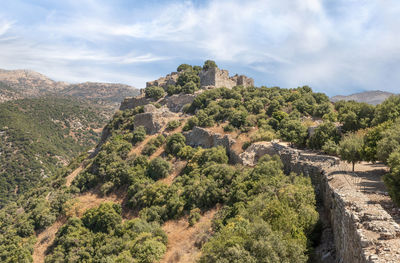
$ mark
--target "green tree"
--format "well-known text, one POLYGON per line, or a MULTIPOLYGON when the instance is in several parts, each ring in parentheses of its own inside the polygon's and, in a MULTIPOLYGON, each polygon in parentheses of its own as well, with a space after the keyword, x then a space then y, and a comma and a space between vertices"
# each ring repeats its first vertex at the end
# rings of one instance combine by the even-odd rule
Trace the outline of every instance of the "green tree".
POLYGON ((400 121, 396 122, 391 127, 383 131, 382 130, 381 137, 382 137, 376 144, 376 155, 377 159, 385 163, 387 163, 389 157, 391 153, 400 148, 400 121))
POLYGON ((145 139, 146 135, 146 131, 144 127, 145 126, 137 126, 133 132, 132 143, 135 144, 139 142, 141 142, 145 139))
POLYGON ((338 129, 334 123, 330 122, 324 122, 316 128, 315 129, 313 134, 309 139, 308 143, 309 147, 313 148, 314 149, 321 149, 328 141, 332 141, 333 142, 338 143, 340 139, 340 135, 338 131, 338 129))
POLYGON ((183 85, 182 92, 184 92, 186 94, 194 94, 194 93, 198 88, 196 84, 192 81, 187 82, 184 86, 183 85))
POLYGON ((164 96, 165 94, 164 89, 162 87, 156 86, 150 86, 152 87, 147 87, 145 90, 145 96, 148 98, 153 98, 154 100, 158 100, 164 96))
POLYGON ((172 135, 168 137, 167 136, 166 145, 166 153, 171 153, 169 154, 177 155, 181 149, 185 146, 186 138, 180 133, 176 133, 172 135))
POLYGON ((211 60, 207 60, 204 62, 203 69, 203 70, 207 71, 208 69, 213 68, 217 68, 217 66, 215 62, 216 61, 211 60))
POLYGON ((150 177, 154 180, 156 180, 167 177, 171 169, 171 167, 170 163, 159 157, 158 157, 150 161, 147 173, 148 173, 149 177, 150 177))
POLYGON ((350 133, 344 137, 340 142, 339 145, 339 149, 338 149, 341 159, 346 161, 350 163, 352 163, 352 171, 354 172, 355 168, 355 164, 363 160, 363 151, 364 139, 364 135, 360 133, 350 133))
POLYGON ((386 174, 384 177, 384 182, 388 189, 388 191, 392 199, 395 203, 399 205, 400 203, 400 151, 396 151, 392 153, 391 153, 387 161, 389 165, 390 169, 390 173, 386 174))
POLYGON ((178 66, 177 71, 180 72, 185 71, 189 71, 193 70, 192 66, 188 64, 182 64, 178 66))
POLYGON ((122 210, 120 205, 109 202, 105 203, 101 203, 99 207, 90 209, 85 212, 82 218, 82 221, 85 226, 95 232, 99 232, 110 233, 116 226, 122 222, 122 218, 121 213, 122 210))
POLYGON ((281 138, 296 145, 301 147, 305 146, 306 140, 306 139, 308 135, 307 127, 299 120, 285 119, 281 122, 279 131, 281 138))

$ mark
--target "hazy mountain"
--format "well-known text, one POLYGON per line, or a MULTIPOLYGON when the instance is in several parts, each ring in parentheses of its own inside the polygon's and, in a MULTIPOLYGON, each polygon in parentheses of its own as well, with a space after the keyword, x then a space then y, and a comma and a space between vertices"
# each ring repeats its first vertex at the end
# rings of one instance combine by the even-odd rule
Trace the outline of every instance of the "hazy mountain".
POLYGON ((378 91, 369 91, 358 93, 352 94, 347 96, 339 95, 331 97, 331 101, 336 102, 342 100, 347 100, 345 101, 353 100, 359 102, 364 102, 369 104, 376 105, 381 103, 386 99, 392 95, 394 95, 393 93, 382 91, 376 90, 378 91))
POLYGON ((126 97, 138 95, 138 90, 130 86, 122 84, 88 82, 75 84, 71 84, 64 82, 58 82, 53 80, 42 74, 29 70, 4 70, 0 69, 0 103, 11 100, 38 97, 48 95, 56 96, 65 95, 87 99, 94 100, 98 103, 111 106, 114 110, 118 108, 119 102, 123 100, 126 97))

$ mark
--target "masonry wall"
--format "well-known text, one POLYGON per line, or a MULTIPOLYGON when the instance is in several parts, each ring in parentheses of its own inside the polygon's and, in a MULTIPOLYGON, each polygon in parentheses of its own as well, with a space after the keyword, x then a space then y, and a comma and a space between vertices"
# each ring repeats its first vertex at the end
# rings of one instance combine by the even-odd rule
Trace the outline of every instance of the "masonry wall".
POLYGON ((398 225, 386 211, 379 204, 371 204, 368 199, 363 193, 355 191, 353 188, 344 186, 338 187, 333 186, 332 181, 334 174, 338 172, 337 167, 339 161, 337 158, 328 156, 311 154, 277 144, 273 145, 283 162, 286 172, 302 173, 309 176, 313 182, 318 200, 322 204, 327 217, 331 225, 335 247, 336 258, 336 262, 347 263, 388 262, 400 262, 400 259, 396 239, 399 235, 400 230, 398 225))

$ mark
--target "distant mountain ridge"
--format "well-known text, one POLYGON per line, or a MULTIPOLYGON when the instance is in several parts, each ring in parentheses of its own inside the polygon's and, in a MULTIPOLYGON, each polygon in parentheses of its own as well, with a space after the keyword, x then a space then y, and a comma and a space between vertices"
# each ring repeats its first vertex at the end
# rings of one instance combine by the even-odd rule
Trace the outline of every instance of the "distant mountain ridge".
POLYGON ((79 98, 99 101, 103 104, 111 106, 115 109, 118 108, 120 102, 126 97, 138 95, 139 91, 133 87, 124 84, 108 83, 89 82, 73 84, 55 81, 40 73, 30 70, 8 70, 0 69, 0 103, 6 101, 27 98, 33 98, 50 95, 55 96, 61 96, 65 95, 79 98))
POLYGON ((339 95, 331 97, 330 99, 332 102, 336 102, 341 100, 350 101, 348 100, 353 100, 357 102, 364 102, 369 104, 376 105, 381 103, 386 99, 391 96, 396 94, 392 93, 378 90, 374 91, 367 91, 353 94, 345 96, 343 95, 339 95))

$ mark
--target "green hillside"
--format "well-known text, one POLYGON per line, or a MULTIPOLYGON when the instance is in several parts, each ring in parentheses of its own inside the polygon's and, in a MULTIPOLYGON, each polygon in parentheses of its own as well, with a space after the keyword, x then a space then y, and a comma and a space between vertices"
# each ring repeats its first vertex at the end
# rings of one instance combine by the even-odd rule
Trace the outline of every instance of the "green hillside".
POLYGON ((73 161, 66 167, 56 170, 61 161, 56 156, 72 156, 91 144, 95 138, 88 130, 97 128, 92 123, 100 124, 101 115, 93 115, 92 108, 81 103, 52 98, 16 101, 3 108, 4 115, 19 121, 2 124, 2 138, 12 138, 3 144, 14 149, 2 154, 2 161, 22 154, 19 168, 9 165, 11 180, 7 189, 20 191, 24 185, 26 192, 0 210, 0 262, 132 262, 149 263, 163 260, 169 262, 184 262, 185 253, 194 262, 208 263, 215 262, 315 262, 315 250, 321 239, 321 227, 314 190, 310 178, 301 174, 285 174, 279 156, 262 156, 254 167, 235 161, 224 146, 197 147, 189 143, 190 133, 201 127, 210 132, 217 132, 236 140, 230 150, 242 153, 254 142, 279 139, 299 148, 306 148, 334 155, 354 164, 360 161, 381 161, 389 164, 391 171, 384 178, 394 201, 400 203, 400 137, 399 133, 400 97, 393 96, 377 106, 352 101, 331 103, 325 94, 313 92, 308 86, 290 89, 244 86, 229 88, 200 89, 196 82, 200 68, 182 64, 177 86, 147 87, 143 96, 157 99, 157 103, 118 111, 105 127, 105 135, 94 156, 87 158, 83 155, 73 161), (160 111, 169 111, 164 103, 173 94, 180 95, 184 93, 195 94, 194 100, 184 106, 179 114, 164 114, 159 120, 160 111), (168 254, 176 245, 177 234, 198 231, 196 236, 180 237, 192 245, 188 251, 176 246, 177 254, 168 254), (151 123, 159 121, 165 125, 152 134, 136 122, 144 117, 151 123), (29 186, 38 177, 28 178, 34 168, 42 174, 34 189, 29 186), (32 163, 23 164, 25 156, 33 156, 32 163), (25 177, 18 173, 28 166, 25 177), (66 177, 73 182, 66 185, 66 177))
POLYGON ((99 137, 99 129, 104 125, 105 121, 101 108, 92 106, 85 101, 64 97, 43 97, 45 98, 26 99, 11 101, 0 104, 0 206, 12 199, 17 195, 35 187, 38 183, 51 175, 58 168, 68 163, 70 159, 81 152, 93 147, 99 137))

